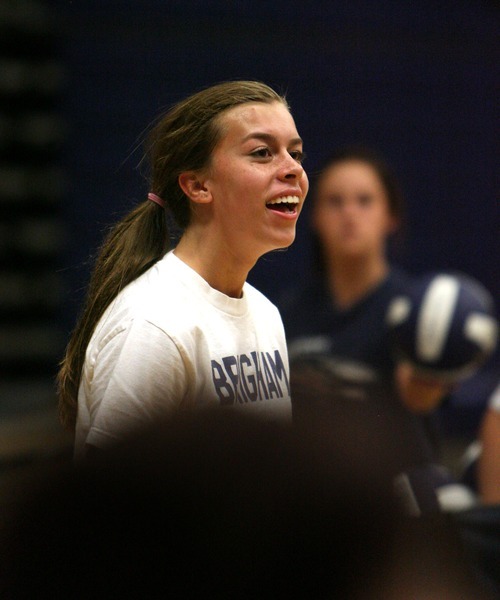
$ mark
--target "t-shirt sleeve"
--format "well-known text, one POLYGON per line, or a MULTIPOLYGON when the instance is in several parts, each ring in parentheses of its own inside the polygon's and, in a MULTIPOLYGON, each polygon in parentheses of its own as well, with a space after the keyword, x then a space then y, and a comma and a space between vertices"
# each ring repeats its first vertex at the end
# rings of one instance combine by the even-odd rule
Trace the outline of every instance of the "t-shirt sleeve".
POLYGON ((87 384, 91 392, 88 396, 93 399, 90 406, 90 430, 85 443, 99 447, 105 447, 122 438, 130 432, 154 422, 156 418, 165 416, 177 409, 189 395, 189 374, 190 366, 182 350, 172 338, 162 330, 148 321, 134 321, 126 328, 117 333, 103 345, 94 361, 95 367, 91 379, 87 384))

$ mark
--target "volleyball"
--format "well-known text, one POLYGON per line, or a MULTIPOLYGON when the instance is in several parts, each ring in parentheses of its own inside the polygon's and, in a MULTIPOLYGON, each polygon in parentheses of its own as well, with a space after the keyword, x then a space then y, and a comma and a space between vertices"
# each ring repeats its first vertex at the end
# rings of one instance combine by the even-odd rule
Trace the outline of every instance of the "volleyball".
POLYGON ((460 273, 432 273, 419 278, 408 289, 405 293, 394 298, 390 304, 387 313, 387 323, 396 357, 410 362, 419 374, 441 380, 453 382, 473 374, 479 367, 495 350, 498 333, 498 324, 495 314, 495 308, 492 296, 484 286, 470 276, 460 273))

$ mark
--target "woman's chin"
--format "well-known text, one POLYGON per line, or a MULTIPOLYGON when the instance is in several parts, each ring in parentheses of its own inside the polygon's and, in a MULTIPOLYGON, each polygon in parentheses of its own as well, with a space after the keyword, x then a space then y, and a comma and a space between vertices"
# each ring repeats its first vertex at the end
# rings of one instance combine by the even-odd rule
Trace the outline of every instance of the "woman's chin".
POLYGON ((284 235, 280 236, 280 238, 276 240, 276 241, 275 247, 271 249, 276 250, 285 249, 292 245, 294 241, 296 236, 295 232, 295 228, 292 233, 291 231, 288 235, 284 235))

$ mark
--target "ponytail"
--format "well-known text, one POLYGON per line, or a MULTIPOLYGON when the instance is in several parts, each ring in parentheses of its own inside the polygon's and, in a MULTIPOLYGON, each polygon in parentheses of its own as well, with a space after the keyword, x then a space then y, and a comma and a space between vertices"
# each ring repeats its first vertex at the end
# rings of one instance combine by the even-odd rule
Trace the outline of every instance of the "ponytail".
POLYGON ((169 241, 165 211, 151 201, 146 201, 131 211, 110 230, 99 251, 89 284, 86 302, 76 326, 71 335, 57 378, 59 405, 59 416, 64 427, 70 430, 75 430, 77 408, 77 398, 85 357, 86 349, 96 326, 106 309, 124 287, 134 280, 162 257, 169 249, 169 241))

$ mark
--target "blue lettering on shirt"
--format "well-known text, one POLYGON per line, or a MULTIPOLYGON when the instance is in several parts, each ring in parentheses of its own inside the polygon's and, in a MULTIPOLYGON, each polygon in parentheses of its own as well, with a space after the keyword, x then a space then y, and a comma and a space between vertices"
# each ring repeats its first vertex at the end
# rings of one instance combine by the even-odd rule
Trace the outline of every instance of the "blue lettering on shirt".
POLYGON ((223 357, 221 361, 211 360, 213 385, 221 405, 225 406, 272 399, 273 397, 280 398, 284 396, 283 392, 284 386, 288 397, 290 393, 290 386, 287 372, 279 350, 275 350, 274 354, 252 351, 249 356, 245 354, 235 356, 231 355, 223 357))

